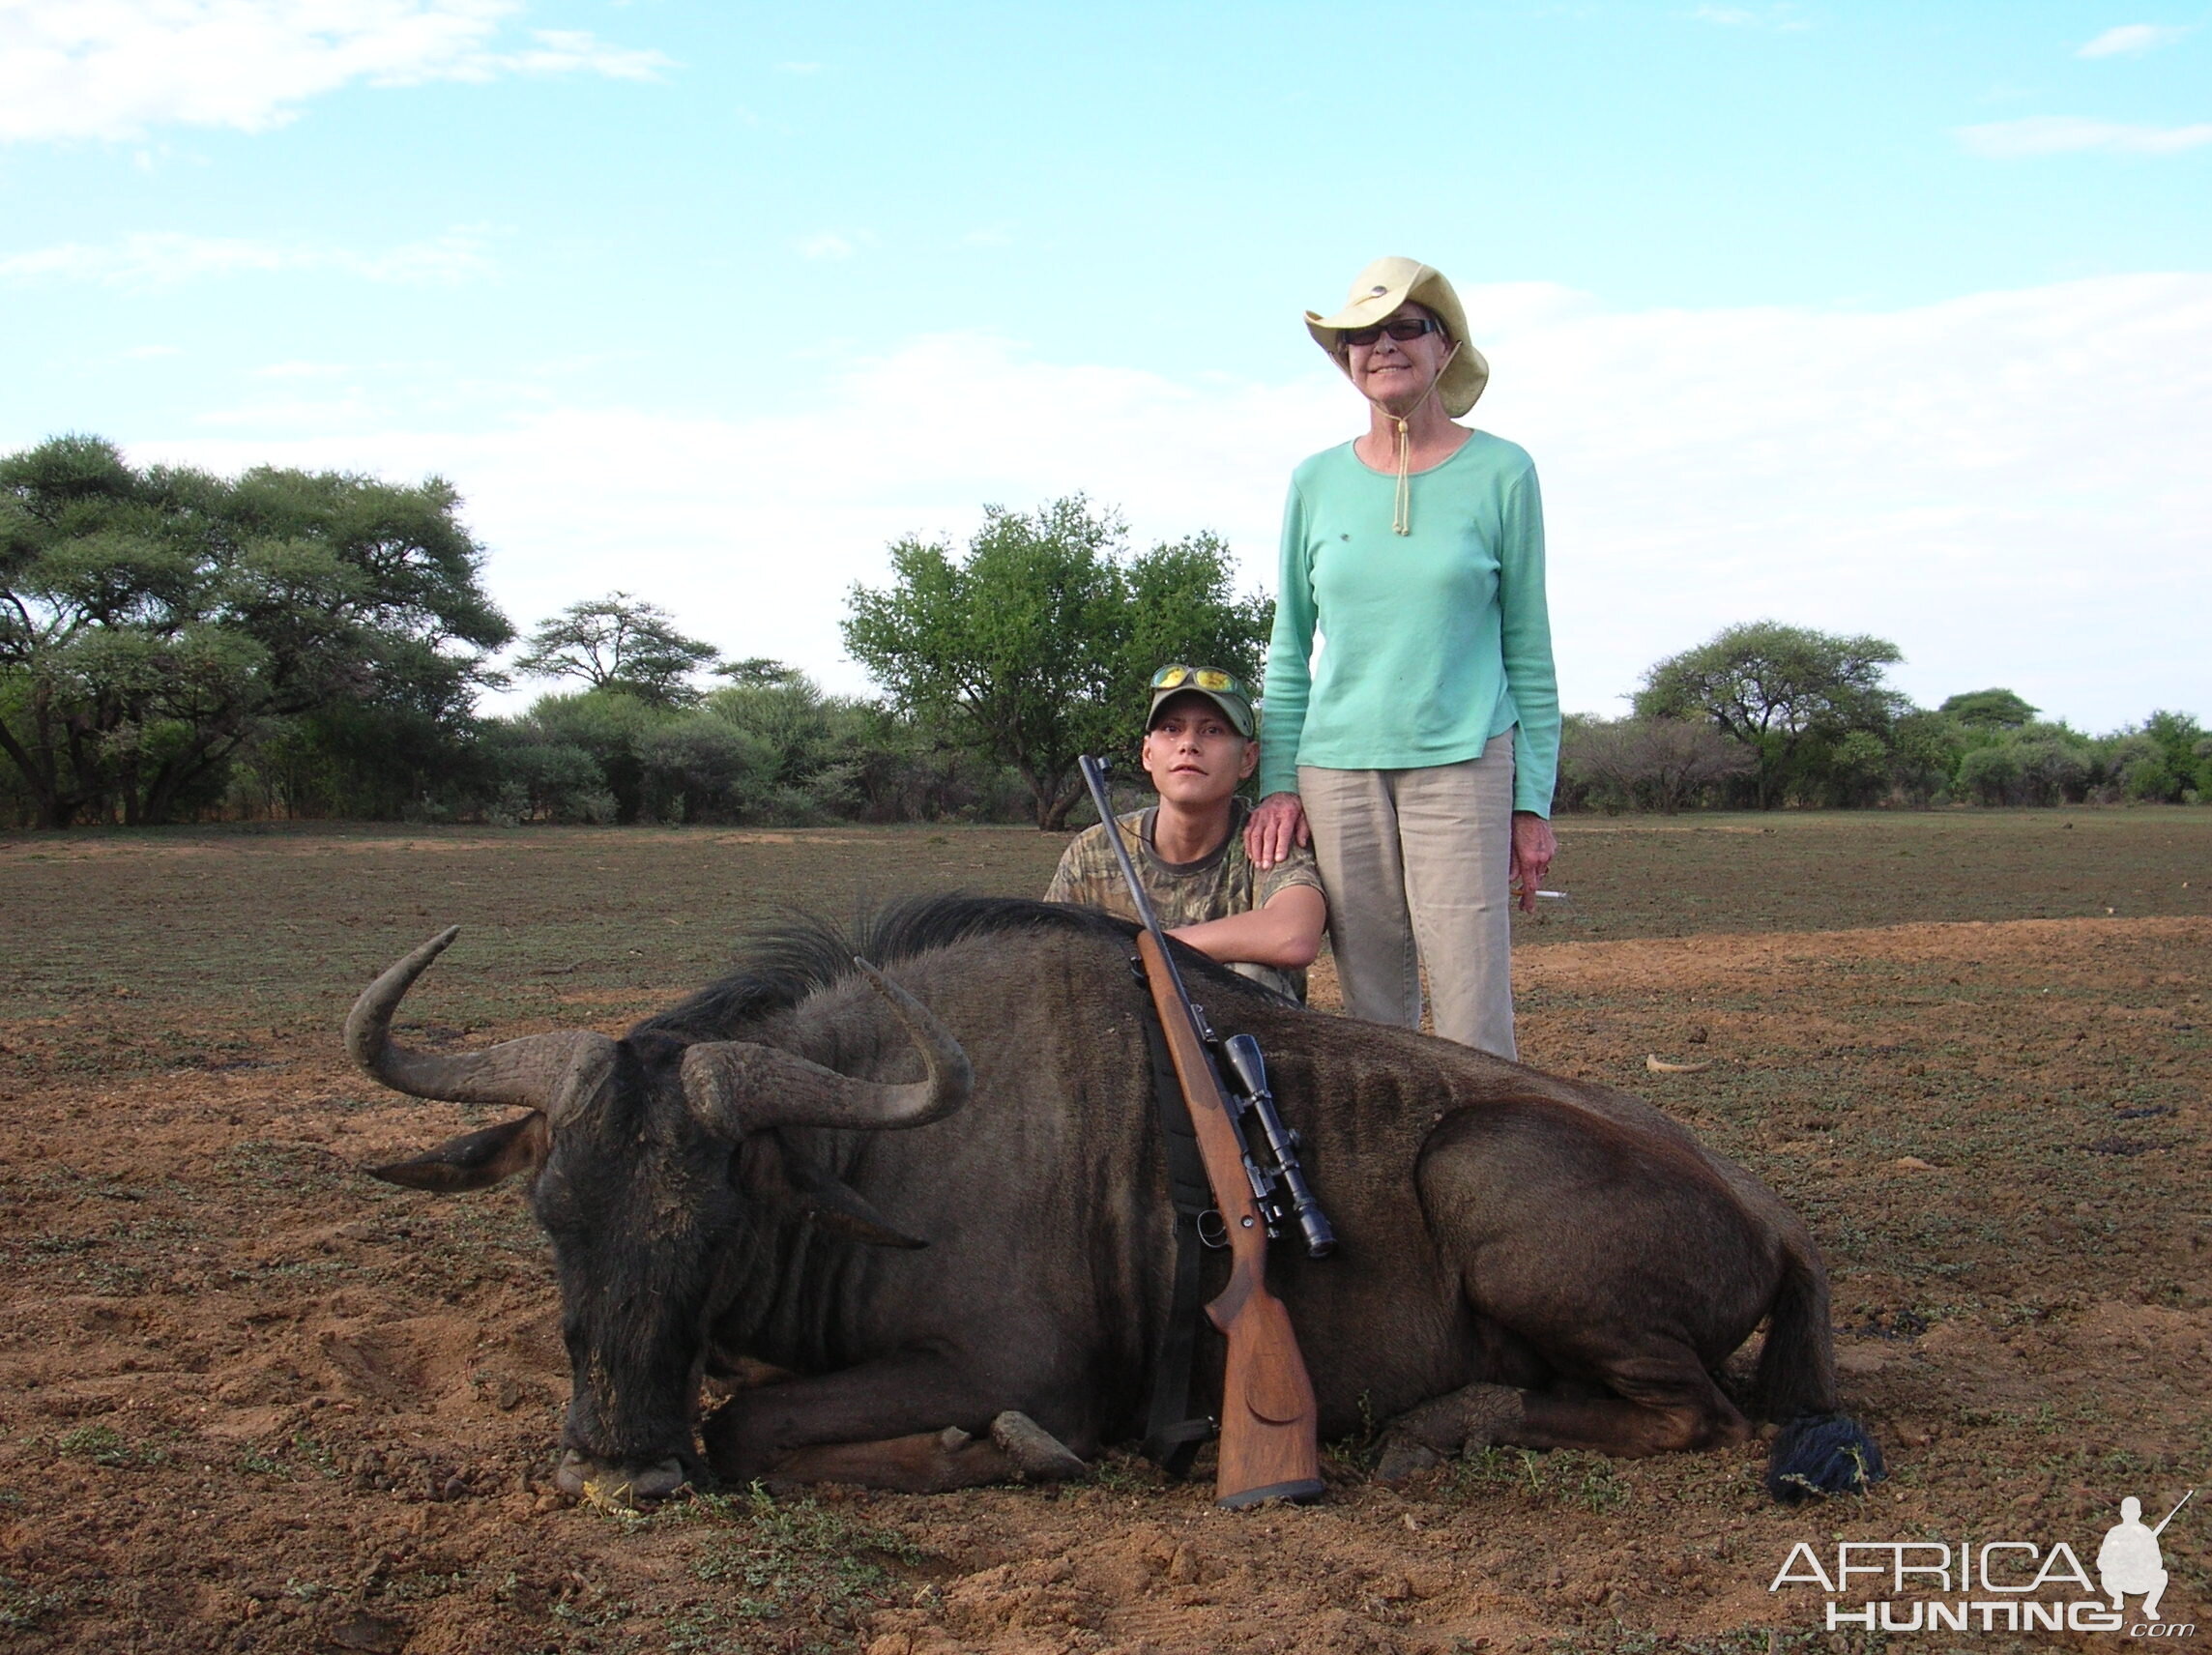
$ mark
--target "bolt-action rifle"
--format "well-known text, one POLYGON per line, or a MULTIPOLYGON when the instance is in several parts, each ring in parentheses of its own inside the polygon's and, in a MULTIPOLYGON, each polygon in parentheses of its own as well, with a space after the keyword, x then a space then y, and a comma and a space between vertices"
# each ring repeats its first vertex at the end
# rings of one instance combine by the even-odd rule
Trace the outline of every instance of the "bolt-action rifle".
POLYGON ((1237 1508, 1269 1498, 1311 1499, 1324 1492, 1318 1462, 1316 1400, 1286 1309, 1266 1286, 1266 1240, 1295 1222, 1315 1259, 1334 1251, 1336 1238, 1303 1176, 1295 1152, 1299 1142, 1276 1113, 1257 1043, 1244 1034, 1220 1042, 1181 979, 1148 894, 1137 876, 1107 796, 1104 762, 1084 755, 1080 767, 1144 927, 1136 946, 1188 1109, 1219 1218, 1213 1240, 1232 1252, 1227 1287, 1205 1310, 1227 1343, 1216 1486, 1218 1503, 1237 1508), (1240 1122, 1248 1113, 1259 1121, 1271 1163, 1261 1163, 1249 1150, 1240 1122), (1234 1090, 1225 1088, 1213 1053, 1221 1051, 1235 1078, 1234 1090))

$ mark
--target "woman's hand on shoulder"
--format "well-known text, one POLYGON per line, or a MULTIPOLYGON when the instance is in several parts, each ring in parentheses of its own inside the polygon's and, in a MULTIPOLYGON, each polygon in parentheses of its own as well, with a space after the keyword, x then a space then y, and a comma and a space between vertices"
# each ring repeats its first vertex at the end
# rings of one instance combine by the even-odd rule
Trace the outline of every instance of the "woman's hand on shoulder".
POLYGON ((1310 844, 1310 830, 1299 795, 1285 790, 1268 796, 1253 810, 1245 828, 1245 851, 1257 868, 1267 870, 1288 857, 1294 847, 1310 844))

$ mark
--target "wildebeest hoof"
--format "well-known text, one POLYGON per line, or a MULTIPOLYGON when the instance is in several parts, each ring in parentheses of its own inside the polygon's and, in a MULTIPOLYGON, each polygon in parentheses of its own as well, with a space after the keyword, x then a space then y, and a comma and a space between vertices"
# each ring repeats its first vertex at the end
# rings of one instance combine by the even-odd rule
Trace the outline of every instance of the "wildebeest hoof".
POLYGON ((1443 1456, 1426 1445, 1404 1437, 1394 1437, 1385 1439, 1375 1472, 1376 1479, 1385 1483, 1401 1483, 1420 1471, 1430 1469, 1442 1463, 1443 1456))
POLYGON ((671 1497, 686 1489, 688 1478, 681 1461, 673 1455, 650 1466, 626 1469, 596 1464, 572 1448, 565 1454, 555 1472, 555 1484, 564 1492, 614 1512, 631 1512, 671 1497))
POLYGON ((974 1440, 973 1436, 957 1426, 948 1426, 939 1434, 938 1440, 944 1451, 949 1454, 955 1452, 964 1447, 974 1440))
POLYGON ((1000 1413, 991 1423, 991 1439, 1011 1461, 1024 1481, 1038 1482, 1071 1480, 1088 1474, 1088 1465, 1024 1413, 1010 1410, 1000 1413))

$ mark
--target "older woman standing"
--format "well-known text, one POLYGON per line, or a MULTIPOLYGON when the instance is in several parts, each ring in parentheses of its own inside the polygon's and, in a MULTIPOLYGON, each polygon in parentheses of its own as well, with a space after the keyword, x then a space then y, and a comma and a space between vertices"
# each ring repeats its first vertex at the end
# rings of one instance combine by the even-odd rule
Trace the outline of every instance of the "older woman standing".
POLYGON ((1537 479, 1528 455, 1514 444, 1454 422, 1473 406, 1489 376, 1452 287, 1437 270, 1406 258, 1383 258, 1362 271, 1336 315, 1306 314, 1308 330, 1370 404, 1370 427, 1359 439, 1310 457, 1294 474, 1283 529, 1279 596, 1265 685, 1266 740, 1246 849, 1262 869, 1310 841, 1325 886, 1337 969, 1347 1009, 1356 1016, 1414 1027, 1422 1014, 1420 969, 1426 965, 1437 1033, 1510 1058, 1515 1056, 1509 965, 1511 882, 1528 910, 1557 847, 1548 822, 1560 728, 1544 584, 1544 545, 1537 479))

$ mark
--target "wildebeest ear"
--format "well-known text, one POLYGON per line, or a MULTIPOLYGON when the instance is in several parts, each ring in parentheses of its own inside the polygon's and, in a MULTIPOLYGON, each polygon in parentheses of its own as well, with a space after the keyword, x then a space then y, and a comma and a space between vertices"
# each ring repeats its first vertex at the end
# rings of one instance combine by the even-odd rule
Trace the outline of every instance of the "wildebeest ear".
POLYGON ((454 1193, 489 1187, 520 1171, 535 1171, 544 1161, 550 1138, 545 1115, 534 1111, 502 1123, 455 1138, 414 1159, 367 1169, 371 1176, 395 1184, 441 1193, 454 1193))
POLYGON ((896 1230, 865 1199, 802 1153, 787 1146, 777 1134, 764 1143, 761 1139, 749 1140, 740 1157, 741 1175, 747 1192, 761 1199, 797 1207, 810 1215, 822 1229, 866 1244, 911 1249, 925 1247, 928 1242, 896 1230))

